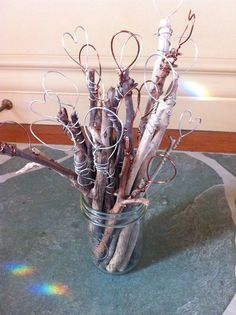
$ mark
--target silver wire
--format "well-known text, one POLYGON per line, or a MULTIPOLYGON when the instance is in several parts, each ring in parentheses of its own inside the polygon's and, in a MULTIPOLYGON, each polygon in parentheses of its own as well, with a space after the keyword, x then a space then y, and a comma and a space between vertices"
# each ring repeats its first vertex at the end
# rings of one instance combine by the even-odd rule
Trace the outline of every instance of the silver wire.
POLYGON ((88 69, 85 73, 85 77, 86 83, 88 87, 89 88, 91 84, 94 89, 95 86, 93 97, 92 99, 89 95, 89 99, 93 101, 104 101, 105 97, 105 87, 101 76, 97 70, 95 68, 95 73, 97 74, 99 79, 98 78, 97 83, 90 80, 88 75, 89 71, 88 69), (97 92, 99 92, 99 88, 101 87, 101 97, 97 97, 97 92))
POLYGON ((65 152, 73 151, 75 149, 76 145, 76 143, 72 133, 68 126, 66 125, 61 121, 57 119, 52 119, 46 118, 48 119, 43 119, 37 120, 31 123, 30 126, 30 130, 33 136, 42 144, 49 148, 65 152), (50 145, 46 143, 34 132, 33 127, 35 124, 40 123, 44 123, 47 122, 57 122, 61 123, 61 124, 67 131, 71 136, 71 140, 72 140, 74 145, 73 146, 68 148, 69 149, 62 148, 52 145, 50 145))
POLYGON ((119 117, 112 111, 109 109, 105 107, 94 107, 90 109, 89 109, 84 118, 84 123, 83 123, 86 136, 89 142, 90 142, 94 149, 96 149, 98 148, 96 144, 95 144, 91 138, 90 133, 89 131, 88 133, 88 125, 86 121, 87 118, 89 114, 93 111, 99 110, 103 110, 107 112, 110 119, 112 122, 111 116, 114 116, 120 125, 121 129, 121 133, 119 137, 114 144, 110 146, 104 147, 99 148, 101 150, 107 150, 111 149, 116 148, 119 143, 122 139, 124 131, 124 127, 123 123, 119 117))
MULTIPOLYGON (((175 9, 170 13, 166 15, 165 19, 168 19, 172 17, 180 8, 183 4, 184 0, 180 0, 175 9)), ((153 0, 153 4, 156 11, 159 12, 160 10, 158 9, 157 2, 158 2, 157 0, 153 0)))
POLYGON ((62 38, 62 46, 64 50, 70 59, 76 63, 81 69, 81 70, 86 71, 88 68, 88 63, 89 49, 89 45, 88 34, 85 28, 79 25, 75 29, 72 33, 68 32, 63 33, 62 38), (87 47, 87 57, 85 65, 85 68, 72 56, 67 48, 66 49, 65 37, 67 37, 71 38, 75 45, 79 43, 78 38, 78 30, 82 30, 84 33, 85 44, 87 47))
MULTIPOLYGON (((147 59, 144 66, 144 85, 147 92, 150 97, 151 98, 156 102, 158 101, 150 92, 149 88, 146 83, 151 81, 146 79, 147 73, 148 69, 147 71, 149 61, 154 57, 160 56, 167 62, 171 69, 172 77, 173 75, 172 82, 174 82, 174 78, 175 80, 178 76, 178 75, 171 63, 166 56, 160 53, 157 53, 150 55, 147 59)), ((169 92, 164 96, 167 97, 171 92, 172 94, 172 88, 170 88, 169 92)))
MULTIPOLYGON (((76 97, 74 102, 73 105, 69 104, 70 103, 65 103, 60 100, 60 104, 63 105, 70 107, 72 107, 74 111, 75 110, 79 100, 79 89, 77 85, 71 78, 67 76, 63 73, 59 71, 48 71, 43 75, 42 82, 42 86, 45 94, 46 94, 50 96, 51 94, 54 95, 52 90, 47 88, 46 80, 48 79, 49 75, 55 75, 62 78, 67 80, 73 87, 75 91, 72 93, 75 94, 75 98, 76 97)), ((54 92, 56 96, 58 95, 56 94, 58 93, 54 92)))
POLYGON ((130 35, 123 44, 120 51, 120 56, 119 61, 120 67, 126 69, 126 68, 122 66, 123 55, 124 53, 125 48, 132 37, 133 39, 134 37, 134 36, 139 38, 140 39, 139 42, 140 47, 138 55, 136 60, 134 64, 130 67, 129 66, 129 71, 135 66, 140 56, 142 49, 142 39, 141 35, 137 34, 134 34, 126 33, 130 35))
POLYGON ((191 110, 189 109, 185 109, 181 114, 179 120, 178 126, 179 138, 178 138, 174 147, 175 150, 177 147, 181 142, 183 138, 189 135, 195 131, 199 126, 201 124, 202 120, 200 117, 193 118, 193 115, 191 110), (182 127, 183 121, 186 115, 188 115, 188 122, 190 127, 192 126, 189 131, 184 132, 184 130, 182 127))
MULTIPOLYGON (((48 94, 46 93, 44 93, 43 96, 43 100, 34 100, 30 102, 29 107, 30 111, 34 113, 36 115, 44 118, 53 119, 57 119, 57 117, 49 115, 43 114, 34 109, 34 105, 37 104, 41 104, 46 105, 47 103, 47 98, 48 94)), ((61 103, 60 99, 58 95, 54 93, 50 94, 53 95, 56 97, 58 108, 59 106, 59 110, 61 110, 61 103)))
MULTIPOLYGON (((185 68, 187 69, 185 69, 180 72, 185 73, 186 73, 192 69, 196 63, 198 59, 199 55, 199 49, 197 43, 191 38, 189 38, 188 41, 189 41, 193 44, 194 48, 194 55, 192 59, 193 59, 191 63, 185 68)), ((173 47, 173 44, 171 44, 170 49, 170 51, 173 47)), ((188 37, 183 37, 181 38, 183 39, 188 37)), ((178 37, 179 40, 181 37, 178 37)))

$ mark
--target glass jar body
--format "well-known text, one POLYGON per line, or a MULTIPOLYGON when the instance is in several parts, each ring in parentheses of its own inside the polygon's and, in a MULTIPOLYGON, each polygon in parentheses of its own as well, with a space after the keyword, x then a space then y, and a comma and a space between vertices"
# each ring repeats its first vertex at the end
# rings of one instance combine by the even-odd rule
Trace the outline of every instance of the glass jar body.
POLYGON ((92 209, 81 195, 81 209, 88 223, 88 235, 92 259, 97 268, 107 273, 116 274, 123 274, 128 272, 135 267, 140 259, 142 251, 144 218, 146 208, 142 205, 130 205, 123 208, 121 212, 116 214, 112 213, 106 213, 92 209))

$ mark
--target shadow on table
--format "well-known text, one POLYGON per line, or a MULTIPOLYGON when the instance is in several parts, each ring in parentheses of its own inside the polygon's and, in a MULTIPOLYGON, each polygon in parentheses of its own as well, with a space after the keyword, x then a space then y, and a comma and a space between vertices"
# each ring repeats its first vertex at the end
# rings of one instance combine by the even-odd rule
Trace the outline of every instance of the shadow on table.
POLYGON ((190 250, 201 247, 204 248, 205 243, 209 244, 214 239, 225 237, 225 233, 234 233, 235 228, 231 217, 231 213, 223 194, 214 192, 206 195, 205 200, 194 202, 185 208, 178 207, 171 209, 162 211, 161 213, 152 216, 146 223, 145 230, 144 228, 143 253, 142 258, 136 270, 140 270, 177 254, 183 251, 190 250))

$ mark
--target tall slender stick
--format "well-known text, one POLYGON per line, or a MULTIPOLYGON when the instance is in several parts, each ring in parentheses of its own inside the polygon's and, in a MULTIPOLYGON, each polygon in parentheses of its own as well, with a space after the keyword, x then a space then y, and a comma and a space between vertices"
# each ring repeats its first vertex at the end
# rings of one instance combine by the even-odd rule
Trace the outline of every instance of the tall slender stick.
POLYGON ((36 153, 32 151, 28 153, 23 151, 19 149, 15 146, 11 144, 0 142, 0 154, 5 154, 14 157, 19 157, 29 161, 31 161, 39 164, 53 170, 64 177, 65 177, 69 180, 73 187, 77 188, 78 189, 86 196, 90 195, 90 190, 87 188, 77 183, 77 177, 76 173, 69 169, 64 167, 53 159, 49 159, 43 155, 39 154, 41 153, 36 153))
POLYGON ((155 100, 159 100, 158 99, 162 93, 162 88, 165 82, 165 78, 162 71, 160 71, 163 60, 163 56, 164 56, 169 52, 170 46, 170 39, 173 31, 172 31, 170 23, 168 19, 162 19, 160 22, 158 32, 158 54, 156 54, 156 60, 152 72, 152 82, 151 87, 149 91, 150 95, 147 102, 143 118, 140 120, 139 131, 139 135, 141 140, 148 119, 148 115, 151 111, 155 103, 155 100))

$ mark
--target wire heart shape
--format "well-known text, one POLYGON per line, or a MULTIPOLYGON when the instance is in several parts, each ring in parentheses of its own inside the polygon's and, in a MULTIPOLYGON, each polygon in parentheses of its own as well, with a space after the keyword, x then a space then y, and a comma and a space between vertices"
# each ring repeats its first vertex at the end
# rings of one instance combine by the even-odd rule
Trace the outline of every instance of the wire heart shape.
POLYGON ((139 39, 138 41, 138 37, 139 35, 133 33, 127 30, 122 30, 112 36, 111 43, 111 50, 112 56, 120 72, 123 72, 125 68, 126 69, 132 70, 131 69, 135 64, 139 57, 141 52, 141 45, 139 39), (124 53, 125 48, 131 39, 133 39, 137 49, 136 53, 128 66, 124 67, 122 64, 122 61, 124 53), (117 40, 118 36, 120 37, 121 34, 126 35, 127 33, 128 37, 121 47, 119 59, 119 61, 116 54, 114 45, 116 40, 117 40))
POLYGON ((180 116, 178 127, 179 133, 179 140, 189 135, 193 132, 198 128, 202 121, 203 120, 199 117, 194 118, 191 111, 192 110, 186 109, 180 116), (188 131, 184 131, 183 126, 184 122, 188 121, 188 126, 191 127, 186 130, 188 131))
POLYGON ((70 59, 78 65, 85 75, 87 85, 93 85, 97 91, 101 87, 100 97, 94 95, 93 98, 95 100, 104 100, 104 95, 105 93, 104 88, 104 84, 102 81, 102 70, 99 53, 94 46, 89 43, 87 31, 81 26, 77 26, 73 32, 65 32, 62 37, 62 44, 63 48, 70 59), (67 47, 66 42, 67 37, 74 45, 78 45, 78 50, 77 54, 78 56, 78 60, 74 57, 67 47), (94 68, 94 81, 91 81, 89 77, 89 69, 94 68), (84 43, 83 40, 80 44, 79 37, 79 33, 81 30, 84 34, 84 43), (96 64, 94 67, 94 63, 96 64), (90 64, 91 61, 91 66, 90 64))
MULTIPOLYGON (((88 35, 86 29, 81 26, 77 26, 73 32, 72 33, 68 32, 65 32, 62 36, 62 46, 64 50, 70 59, 74 62, 80 67, 82 71, 86 71, 88 67, 88 60, 86 60, 85 66, 84 66, 76 59, 73 56, 67 48, 66 43, 66 38, 69 38, 74 44, 79 46, 79 31, 82 31, 84 34, 85 43, 81 45, 80 49, 87 46, 87 50, 88 50, 89 44, 88 35)), ((87 54, 87 58, 88 58, 88 52, 87 54)), ((79 54, 79 52, 78 51, 78 56, 79 54)))
MULTIPOLYGON (((46 109, 49 105, 48 101, 51 101, 51 98, 49 98, 50 94, 49 95, 45 93, 44 92, 43 99, 41 100, 35 100, 30 103, 30 110, 35 114, 38 116, 42 117, 42 119, 36 120, 30 124, 30 131, 33 136, 42 144, 52 149, 54 149, 62 151, 71 151, 76 145, 75 138, 74 140, 73 135, 70 130, 68 126, 61 121, 58 117, 51 116, 49 115, 43 114, 37 110, 36 111, 35 106, 39 106, 44 107, 43 109, 43 113, 45 112, 45 107, 46 109), (62 149, 56 146, 47 144, 41 137, 38 133, 38 129, 34 127, 38 124, 51 124, 55 125, 55 124, 63 126, 64 130, 66 130, 71 136, 71 140, 73 144, 73 147, 68 149, 62 149)), ((59 97, 55 94, 53 94, 56 98, 58 102, 58 108, 57 112, 61 111, 61 102, 59 97)))
POLYGON ((43 76, 42 81, 42 85, 44 92, 45 96, 46 95, 52 100, 57 103, 58 103, 59 101, 60 105, 72 107, 74 111, 75 110, 79 100, 79 91, 78 87, 74 81, 73 80, 62 73, 58 71, 49 71, 43 76), (64 88, 62 89, 67 89, 73 88, 73 91, 69 90, 68 90, 69 94, 73 94, 73 102, 70 101, 71 103, 64 101, 64 96, 63 99, 56 94, 58 93, 53 91, 54 88, 55 90, 55 84, 56 82, 56 87, 57 89, 59 85, 59 90, 62 86, 64 88))
POLYGON ((47 118, 55 120, 57 117, 45 114, 45 108, 47 108, 51 105, 47 104, 49 103, 47 102, 52 100, 50 96, 54 96, 57 102, 58 108, 57 113, 61 108, 61 102, 59 96, 54 93, 44 93, 43 95, 43 99, 41 100, 35 100, 31 101, 29 105, 31 112, 32 112, 38 116, 43 118, 47 118), (35 106, 39 106, 39 104, 42 108, 42 104, 44 108, 43 110, 43 114, 39 111, 35 109, 35 106))
POLYGON ((173 83, 176 78, 178 78, 178 75, 170 61, 167 57, 159 52, 149 56, 146 61, 144 67, 144 84, 146 91, 151 99, 152 99, 156 102, 158 101, 159 97, 159 96, 156 97, 152 95, 151 91, 155 88, 157 93, 158 91, 158 86, 152 80, 148 79, 147 78, 149 65, 151 60, 154 59, 155 62, 156 58, 157 58, 161 57, 169 66, 171 70, 172 78, 171 82, 172 81, 171 85, 162 93, 165 94, 165 98, 166 97, 171 94, 174 87, 174 85, 173 83))

